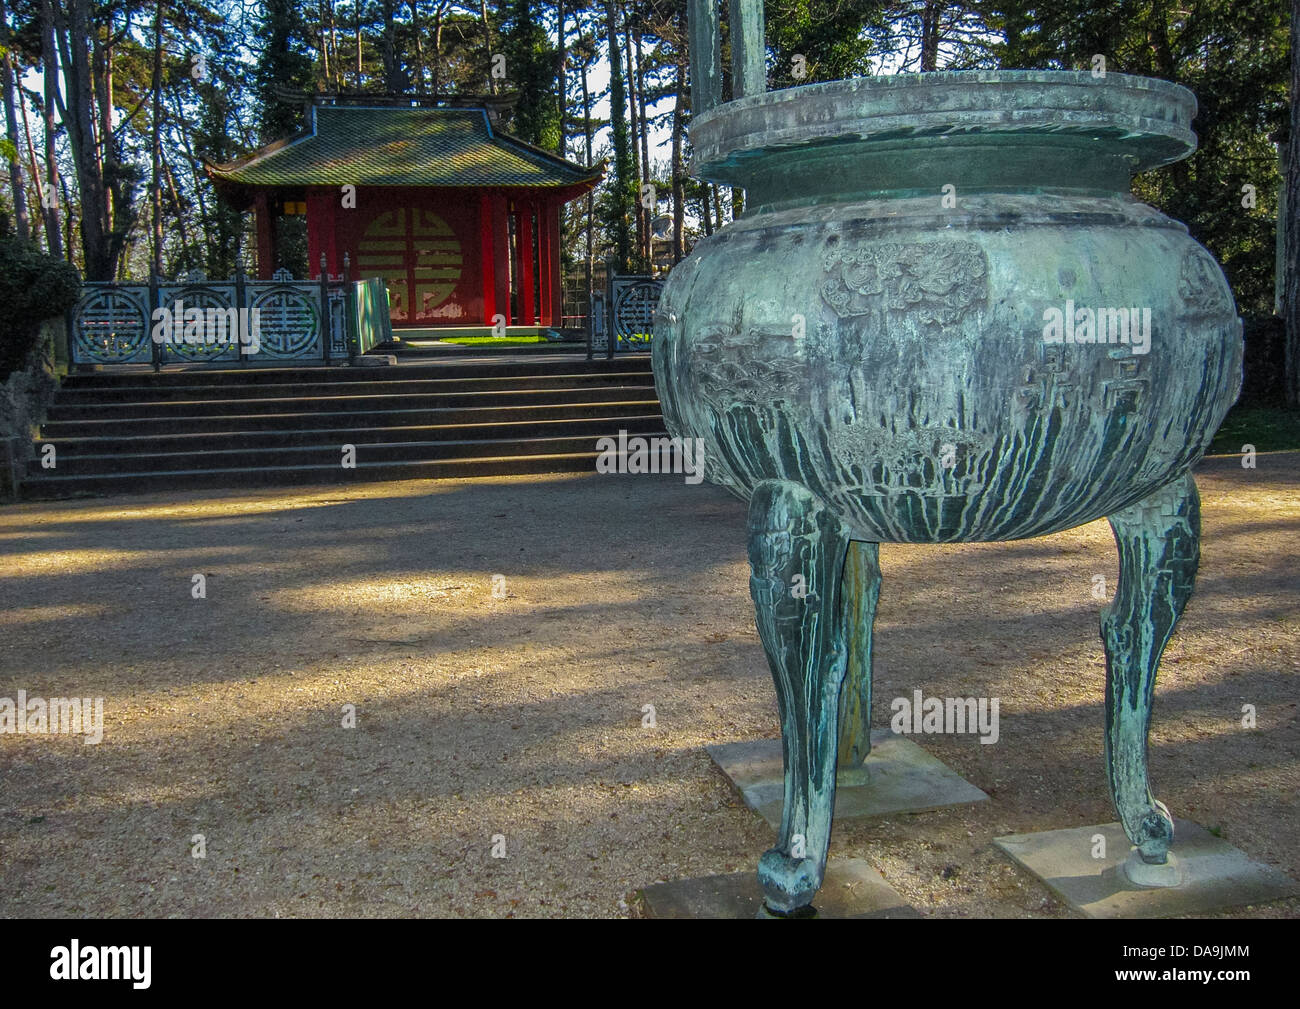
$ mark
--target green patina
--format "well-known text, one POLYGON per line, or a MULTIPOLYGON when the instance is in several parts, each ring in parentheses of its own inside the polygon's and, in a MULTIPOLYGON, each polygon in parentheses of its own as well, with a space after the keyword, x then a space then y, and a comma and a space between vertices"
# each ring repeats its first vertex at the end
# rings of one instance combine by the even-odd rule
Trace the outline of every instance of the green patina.
POLYGON ((660 302, 653 353, 659 397, 672 434, 704 439, 707 477, 749 501, 749 553, 757 624, 778 690, 785 761, 785 807, 778 845, 761 857, 759 875, 770 912, 789 915, 809 906, 824 875, 838 764, 859 764, 869 748, 872 622, 880 589, 878 543, 1000 541, 1043 535, 1108 517, 1120 552, 1120 585, 1101 619, 1107 666, 1106 768, 1112 796, 1127 835, 1149 863, 1166 861, 1173 822, 1148 785, 1146 747, 1153 684, 1161 653, 1192 591, 1199 552, 1199 506, 1190 471, 1238 394, 1241 372, 1241 329, 1231 293, 1214 259, 1180 225, 1130 196, 1131 174, 1187 156, 1194 148, 1195 98, 1180 86, 1113 74, 978 71, 861 79, 748 96, 699 114, 693 128, 694 170, 701 178, 746 187, 748 212, 701 244, 673 271, 660 302), (1151 310, 1150 343, 1060 343, 1043 322, 1064 305, 1151 310))

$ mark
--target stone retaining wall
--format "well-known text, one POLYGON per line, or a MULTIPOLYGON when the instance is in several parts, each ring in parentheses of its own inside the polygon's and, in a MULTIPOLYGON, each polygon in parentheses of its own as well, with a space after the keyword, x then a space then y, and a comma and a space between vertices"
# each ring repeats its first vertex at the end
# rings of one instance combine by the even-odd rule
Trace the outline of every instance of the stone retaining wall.
POLYGON ((11 500, 16 496, 18 481, 27 461, 35 455, 34 441, 41 423, 58 387, 56 359, 62 357, 57 350, 65 337, 63 319, 55 318, 42 323, 41 339, 29 356, 25 367, 15 371, 0 384, 0 500, 11 500))

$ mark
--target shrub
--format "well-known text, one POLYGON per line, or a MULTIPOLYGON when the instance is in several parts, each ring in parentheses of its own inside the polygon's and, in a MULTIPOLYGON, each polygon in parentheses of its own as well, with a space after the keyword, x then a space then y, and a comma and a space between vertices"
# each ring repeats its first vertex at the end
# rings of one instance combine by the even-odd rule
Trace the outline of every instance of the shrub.
POLYGON ((1285 403, 1284 377, 1285 371, 1285 322, 1280 316, 1246 315, 1243 320, 1244 357, 1243 366, 1243 385, 1238 407, 1281 406, 1285 403))
POLYGON ((23 241, 10 232, 5 221, 0 217, 0 304, 3 314, 0 324, 0 382, 22 367, 39 340, 41 323, 49 318, 61 315, 75 304, 80 295, 81 280, 77 270, 65 261, 45 254, 33 243, 23 241))

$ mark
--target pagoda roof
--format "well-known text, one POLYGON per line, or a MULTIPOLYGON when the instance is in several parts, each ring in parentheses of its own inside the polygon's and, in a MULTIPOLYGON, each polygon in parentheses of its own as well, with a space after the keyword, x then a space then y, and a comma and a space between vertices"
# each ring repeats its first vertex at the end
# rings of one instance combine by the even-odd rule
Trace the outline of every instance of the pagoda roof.
POLYGON ((573 191, 569 198, 593 187, 603 174, 603 165, 584 168, 493 128, 485 109, 312 104, 309 110, 309 125, 303 133, 268 145, 226 164, 206 166, 215 184, 226 187, 293 187, 321 185, 428 187, 518 187, 573 191))

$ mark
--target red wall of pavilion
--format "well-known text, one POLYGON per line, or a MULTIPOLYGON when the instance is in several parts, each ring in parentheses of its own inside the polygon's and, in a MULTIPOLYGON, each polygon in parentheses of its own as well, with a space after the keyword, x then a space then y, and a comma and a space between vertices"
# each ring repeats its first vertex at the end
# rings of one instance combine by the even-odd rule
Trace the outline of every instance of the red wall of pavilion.
POLYGON ((322 250, 326 253, 330 273, 341 274, 344 252, 349 255, 351 279, 381 276, 388 285, 393 323, 400 326, 479 325, 483 323, 483 289, 478 196, 474 191, 417 191, 358 187, 355 208, 344 207, 340 189, 324 188, 309 192, 309 260, 317 273, 322 250))
POLYGON ((394 326, 491 325, 494 313, 505 315, 508 324, 560 325, 559 202, 539 194, 511 196, 504 192, 467 188, 462 190, 356 189, 354 207, 343 206, 344 194, 336 187, 316 187, 307 192, 309 259, 312 274, 318 277, 322 252, 326 256, 328 273, 342 275, 344 253, 348 253, 350 279, 381 276, 388 286, 394 326), (531 210, 536 210, 536 263, 525 263, 508 249, 508 205, 512 205, 519 238, 529 239, 531 210), (511 312, 508 262, 514 258, 517 311, 511 312), (539 311, 530 310, 525 300, 535 290, 539 311))

